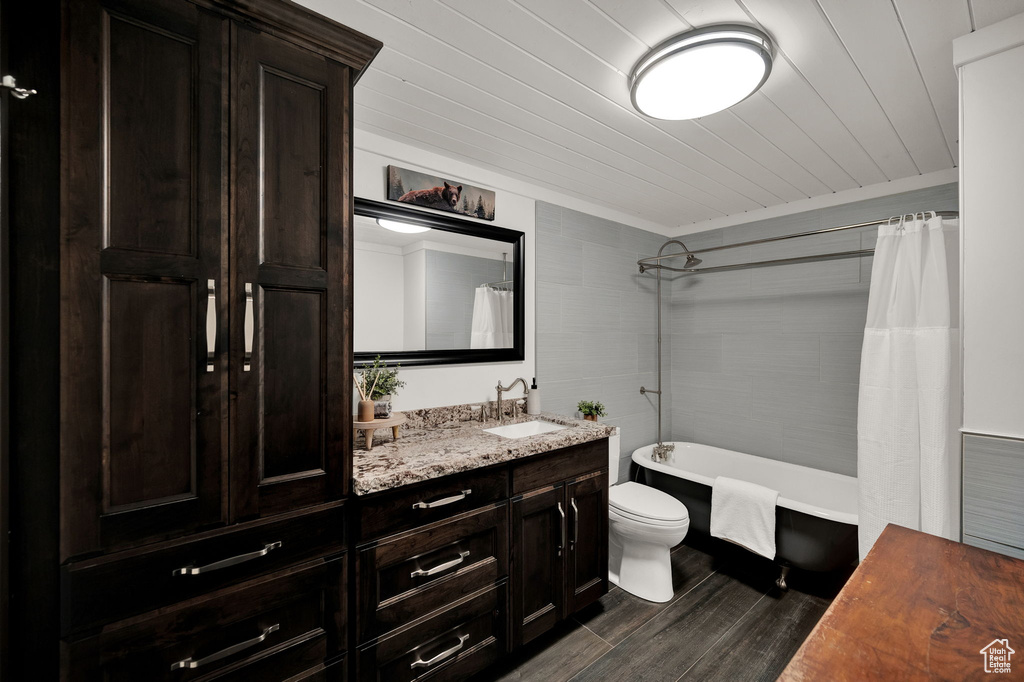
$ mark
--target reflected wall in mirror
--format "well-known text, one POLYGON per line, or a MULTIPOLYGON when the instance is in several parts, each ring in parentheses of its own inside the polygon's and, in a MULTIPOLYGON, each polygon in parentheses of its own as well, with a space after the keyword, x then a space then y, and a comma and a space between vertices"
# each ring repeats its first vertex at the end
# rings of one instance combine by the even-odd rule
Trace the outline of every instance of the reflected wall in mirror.
POLYGON ((378 354, 390 364, 408 365, 511 361, 523 359, 524 316, 523 309, 523 264, 524 236, 522 232, 370 200, 356 199, 354 225, 354 348, 357 365, 369 362, 378 354))

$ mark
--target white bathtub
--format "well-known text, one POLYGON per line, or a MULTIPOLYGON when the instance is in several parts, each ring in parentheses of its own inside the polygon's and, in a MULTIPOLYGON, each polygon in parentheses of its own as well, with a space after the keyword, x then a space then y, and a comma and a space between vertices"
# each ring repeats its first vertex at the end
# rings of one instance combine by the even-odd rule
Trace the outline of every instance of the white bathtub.
POLYGON ((643 469, 647 483, 680 499, 687 507, 690 517, 690 527, 705 534, 709 533, 711 489, 715 477, 722 476, 749 481, 778 491, 776 526, 777 561, 811 570, 831 570, 850 563, 857 555, 857 478, 700 444, 676 442, 672 460, 664 463, 651 461, 652 444, 633 451, 632 459, 643 469))

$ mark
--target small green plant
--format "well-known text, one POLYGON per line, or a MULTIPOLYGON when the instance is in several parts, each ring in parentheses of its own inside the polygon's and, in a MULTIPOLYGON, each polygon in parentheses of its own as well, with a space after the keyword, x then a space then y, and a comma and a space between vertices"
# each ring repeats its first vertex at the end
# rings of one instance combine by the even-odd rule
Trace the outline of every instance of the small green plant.
POLYGON ((601 402, 595 401, 587 401, 583 400, 578 403, 577 408, 583 415, 589 415, 598 417, 602 417, 606 415, 605 407, 601 402))
POLYGON ((404 386, 405 382, 398 379, 400 364, 391 369, 382 361, 379 354, 375 359, 373 365, 364 369, 356 381, 360 394, 367 400, 377 400, 389 395, 394 396, 400 388, 404 386))

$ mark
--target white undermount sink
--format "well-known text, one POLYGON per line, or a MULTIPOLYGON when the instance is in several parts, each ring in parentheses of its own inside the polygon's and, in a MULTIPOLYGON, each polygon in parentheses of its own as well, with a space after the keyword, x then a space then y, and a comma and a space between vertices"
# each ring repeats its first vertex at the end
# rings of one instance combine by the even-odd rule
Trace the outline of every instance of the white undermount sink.
POLYGON ((505 438, 514 439, 537 435, 562 430, 569 427, 543 420, 530 421, 485 429, 485 432, 494 434, 505 438))

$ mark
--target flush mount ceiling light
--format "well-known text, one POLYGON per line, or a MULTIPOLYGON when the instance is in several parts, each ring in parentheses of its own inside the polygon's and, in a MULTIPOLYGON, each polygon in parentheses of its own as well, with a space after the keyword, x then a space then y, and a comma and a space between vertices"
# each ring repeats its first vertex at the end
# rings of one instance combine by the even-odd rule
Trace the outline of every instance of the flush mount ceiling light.
POLYGON ((649 117, 666 120, 683 120, 697 118, 726 109, 742 101, 758 90, 767 79, 771 71, 773 46, 769 37, 757 29, 739 25, 716 25, 699 28, 676 36, 655 47, 637 63, 630 78, 630 91, 632 103, 637 110, 649 117))
POLYGON ((419 233, 429 231, 431 228, 393 220, 377 218, 376 221, 379 226, 392 231, 402 233, 419 233))

